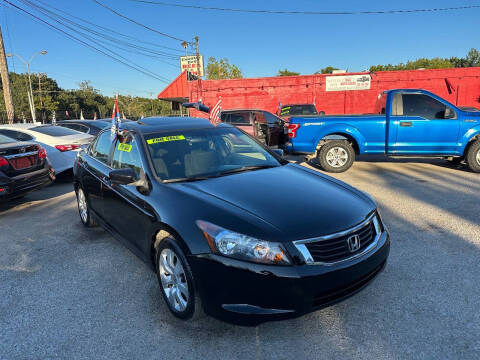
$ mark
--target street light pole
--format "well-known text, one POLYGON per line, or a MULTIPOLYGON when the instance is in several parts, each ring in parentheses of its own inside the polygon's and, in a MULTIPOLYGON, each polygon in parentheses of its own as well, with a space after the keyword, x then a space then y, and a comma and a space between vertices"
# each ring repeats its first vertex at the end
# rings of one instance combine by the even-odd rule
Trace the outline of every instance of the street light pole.
POLYGON ((21 60, 26 66, 27 70, 29 85, 29 90, 27 90, 28 95, 29 103, 32 119, 33 122, 36 122, 35 106, 34 101, 32 85, 31 80, 30 68, 30 64, 37 55, 43 55, 47 54, 47 51, 43 50, 32 55, 32 56, 28 62, 24 60, 21 56, 11 53, 5 55, 8 57, 12 57, 14 56, 21 60))

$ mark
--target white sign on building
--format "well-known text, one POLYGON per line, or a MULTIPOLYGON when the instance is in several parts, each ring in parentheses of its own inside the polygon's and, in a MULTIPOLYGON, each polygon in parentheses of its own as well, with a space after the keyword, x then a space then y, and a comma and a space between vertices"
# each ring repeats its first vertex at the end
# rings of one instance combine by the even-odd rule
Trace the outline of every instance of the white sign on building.
POLYGON ((369 90, 371 87, 371 77, 368 73, 364 75, 336 76, 330 76, 326 77, 326 91, 338 91, 361 90, 369 90))
POLYGON ((199 63, 198 65, 197 56, 195 55, 191 55, 189 56, 181 56, 180 58, 181 72, 185 71, 186 70, 192 74, 196 76, 198 75, 198 71, 200 71, 200 76, 204 76, 204 67, 203 56, 201 55, 198 56, 199 63))

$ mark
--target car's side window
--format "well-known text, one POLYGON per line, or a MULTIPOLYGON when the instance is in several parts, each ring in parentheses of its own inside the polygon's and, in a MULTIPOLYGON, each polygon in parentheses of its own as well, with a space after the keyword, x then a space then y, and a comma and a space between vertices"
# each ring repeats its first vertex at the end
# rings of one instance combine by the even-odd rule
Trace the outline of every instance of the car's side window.
POLYGON ((90 151, 90 155, 94 158, 106 164, 108 164, 109 155, 112 142, 110 135, 111 135, 109 131, 105 131, 97 138, 95 142, 92 146, 90 151))
POLYGON ((250 113, 248 112, 240 113, 234 113, 230 114, 230 119, 229 123, 233 124, 234 125, 249 125, 250 123, 250 113))
POLYGON ((33 137, 25 133, 18 131, 6 129, 2 129, 1 131, 0 129, 0 134, 7 136, 13 139, 15 139, 19 141, 29 141, 33 140, 33 137))
POLYGON ((427 95, 423 94, 406 94, 402 94, 403 104, 403 116, 416 116, 421 117, 425 119, 431 120, 436 119, 449 119, 456 118, 456 114, 455 111, 439 101, 427 95))
POLYGON ((142 166, 141 158, 137 142, 134 137, 128 135, 128 136, 121 138, 115 142, 115 148, 113 158, 112 166, 114 169, 131 168, 135 171, 137 177, 139 177, 142 166))
POLYGON ((277 125, 280 124, 281 121, 282 120, 272 114, 268 112, 263 112, 268 124, 273 124, 277 125))

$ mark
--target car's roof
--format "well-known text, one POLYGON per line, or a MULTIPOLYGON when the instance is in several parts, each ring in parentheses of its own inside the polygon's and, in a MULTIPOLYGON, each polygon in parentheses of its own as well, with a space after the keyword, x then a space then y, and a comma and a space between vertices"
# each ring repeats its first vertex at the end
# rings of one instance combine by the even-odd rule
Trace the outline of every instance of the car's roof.
MULTIPOLYGON (((134 130, 143 133, 148 133, 160 131, 183 130, 193 129, 212 128, 216 127, 207 119, 190 117, 153 117, 151 118, 145 118, 135 122, 134 121, 122 123, 120 128, 128 130, 134 130)), ((232 126, 221 123, 220 122, 219 127, 230 127, 232 126)))
POLYGON ((232 112, 247 111, 255 111, 270 112, 270 111, 262 109, 252 108, 241 108, 239 109, 235 109, 221 110, 222 113, 232 112))
POLYGON ((15 123, 13 124, 1 124, 0 127, 6 128, 10 128, 23 129, 27 130, 34 127, 42 126, 42 124, 40 123, 15 123))
POLYGON ((65 120, 57 121, 57 123, 76 123, 88 125, 96 125, 96 124, 100 127, 104 126, 106 123, 110 123, 111 121, 104 120, 100 120, 82 119, 84 120, 78 119, 67 119, 69 120, 65 120))

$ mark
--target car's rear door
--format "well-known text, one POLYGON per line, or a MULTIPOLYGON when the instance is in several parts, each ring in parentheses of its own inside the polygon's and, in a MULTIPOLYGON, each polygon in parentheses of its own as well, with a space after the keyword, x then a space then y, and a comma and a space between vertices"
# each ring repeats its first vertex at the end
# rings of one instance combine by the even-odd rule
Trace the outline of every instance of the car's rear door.
MULTIPOLYGON (((103 190, 104 212, 104 218, 106 223, 110 227, 131 245, 138 250, 143 253, 148 250, 145 240, 148 236, 148 232, 152 223, 152 216, 144 207, 144 198, 146 195, 141 193, 136 185, 118 185, 112 184, 107 180, 103 190)), ((131 134, 127 135, 116 140, 111 165, 112 169, 133 168, 139 180, 144 167, 142 157, 140 152, 142 148, 138 142, 137 138, 131 134)))

